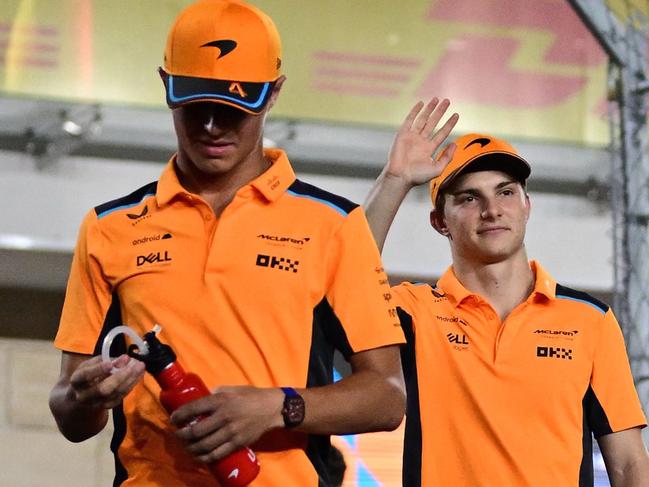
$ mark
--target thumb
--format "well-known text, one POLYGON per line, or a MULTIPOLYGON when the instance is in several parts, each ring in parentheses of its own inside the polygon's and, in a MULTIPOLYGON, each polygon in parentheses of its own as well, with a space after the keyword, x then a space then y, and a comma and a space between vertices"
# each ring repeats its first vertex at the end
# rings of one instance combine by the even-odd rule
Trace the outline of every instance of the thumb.
POLYGON ((437 159, 437 162, 445 166, 452 160, 454 154, 457 147, 455 143, 451 143, 447 145, 437 159))

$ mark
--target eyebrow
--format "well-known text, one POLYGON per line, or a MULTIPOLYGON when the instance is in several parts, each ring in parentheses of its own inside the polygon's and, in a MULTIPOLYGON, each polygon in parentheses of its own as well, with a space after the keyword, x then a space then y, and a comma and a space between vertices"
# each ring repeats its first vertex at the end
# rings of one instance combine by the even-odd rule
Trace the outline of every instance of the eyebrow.
MULTIPOLYGON (((474 195, 478 195, 482 192, 477 189, 473 188, 465 188, 449 193, 453 196, 458 196, 464 194, 474 195)), ((495 189, 498 190, 510 185, 518 183, 518 181, 514 179, 510 179, 512 180, 507 180, 500 183, 496 185, 495 189)))

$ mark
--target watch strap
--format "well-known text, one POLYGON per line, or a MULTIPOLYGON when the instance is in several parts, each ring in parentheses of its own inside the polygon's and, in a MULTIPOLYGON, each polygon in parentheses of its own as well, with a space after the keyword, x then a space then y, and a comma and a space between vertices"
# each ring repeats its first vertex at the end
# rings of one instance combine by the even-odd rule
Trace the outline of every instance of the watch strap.
POLYGON ((284 392, 285 396, 294 397, 299 395, 295 389, 290 387, 281 387, 281 390, 284 392))

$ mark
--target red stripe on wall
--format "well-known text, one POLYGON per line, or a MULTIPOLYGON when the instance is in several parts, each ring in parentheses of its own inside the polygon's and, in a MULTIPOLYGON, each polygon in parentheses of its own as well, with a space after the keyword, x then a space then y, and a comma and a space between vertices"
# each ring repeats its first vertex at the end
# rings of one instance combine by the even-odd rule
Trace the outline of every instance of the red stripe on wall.
POLYGON ((387 72, 367 71, 352 69, 331 68, 327 67, 319 67, 314 70, 314 74, 319 77, 331 77, 341 79, 345 79, 349 78, 354 79, 364 79, 404 83, 410 80, 410 76, 392 72, 387 72))
POLYGON ((320 60, 329 60, 347 62, 372 64, 417 68, 421 63, 421 61, 410 58, 404 58, 379 55, 375 55, 341 52, 318 51, 313 54, 313 58, 320 60))
POLYGON ((371 86, 362 86, 337 83, 316 81, 312 84, 312 88, 316 91, 332 92, 340 94, 346 94, 358 96, 379 97, 397 97, 401 91, 393 89, 371 86))

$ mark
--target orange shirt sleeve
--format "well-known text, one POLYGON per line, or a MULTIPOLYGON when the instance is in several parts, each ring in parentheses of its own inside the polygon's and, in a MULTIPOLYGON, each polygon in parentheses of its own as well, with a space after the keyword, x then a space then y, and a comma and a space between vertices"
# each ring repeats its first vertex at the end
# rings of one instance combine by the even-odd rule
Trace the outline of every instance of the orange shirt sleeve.
POLYGON ((110 287, 103 277, 100 263, 98 259, 102 240, 95 211, 91 210, 86 215, 81 225, 70 271, 63 308, 58 331, 54 341, 55 346, 64 351, 86 354, 92 354, 103 325, 104 320, 112 299, 110 287))
POLYGON ((406 282, 404 282, 392 288, 393 294, 395 300, 394 304, 410 315, 412 316, 416 307, 416 297, 413 291, 413 284, 406 282))
POLYGON ((373 239, 363 209, 359 206, 349 214, 335 236, 332 249, 327 257, 328 264, 330 268, 328 287, 326 295, 327 299, 344 330, 352 352, 357 352, 393 344, 402 344, 404 339, 396 312, 386 273, 383 268, 379 252, 373 239))
POLYGON ((591 428, 596 437, 634 427, 646 427, 646 420, 634 384, 625 347, 623 335, 618 323, 610 308, 604 316, 595 350, 589 391, 586 396, 585 404, 585 412, 591 428))

